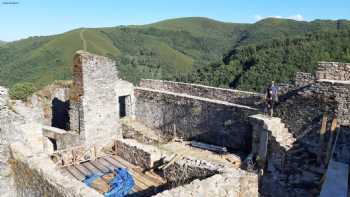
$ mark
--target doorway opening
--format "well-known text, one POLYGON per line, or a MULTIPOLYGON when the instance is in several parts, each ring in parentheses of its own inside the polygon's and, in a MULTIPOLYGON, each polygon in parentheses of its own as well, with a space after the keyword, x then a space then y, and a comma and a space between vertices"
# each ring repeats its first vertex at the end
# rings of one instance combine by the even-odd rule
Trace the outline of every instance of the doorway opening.
POLYGON ((66 130, 68 130, 70 129, 69 120, 69 109, 70 105, 69 101, 62 101, 57 98, 54 98, 52 101, 52 115, 51 126, 54 127, 66 130))
POLYGON ((127 100, 128 96, 120 96, 119 99, 119 118, 123 118, 123 117, 127 116, 127 100))

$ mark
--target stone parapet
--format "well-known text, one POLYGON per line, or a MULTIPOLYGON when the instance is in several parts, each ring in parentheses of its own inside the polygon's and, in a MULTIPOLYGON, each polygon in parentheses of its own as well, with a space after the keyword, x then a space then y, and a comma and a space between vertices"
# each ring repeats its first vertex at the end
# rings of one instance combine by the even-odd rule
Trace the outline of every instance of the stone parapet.
POLYGON ((319 62, 318 65, 316 73, 316 80, 326 79, 331 80, 339 80, 343 81, 350 80, 350 63, 330 62, 319 62))
POLYGON ((93 189, 78 181, 68 176, 62 175, 56 166, 46 154, 33 154, 27 147, 20 143, 15 143, 10 146, 12 157, 10 161, 16 187, 16 193, 18 197, 56 196, 57 197, 101 197, 103 196, 93 189))
POLYGON ((259 105, 263 97, 263 94, 252 92, 221 88, 208 86, 197 84, 193 84, 178 82, 158 80, 146 79, 142 79, 140 82, 140 87, 148 88, 163 91, 167 91, 175 93, 184 94, 206 98, 224 101, 232 103, 251 106, 255 106, 259 105))

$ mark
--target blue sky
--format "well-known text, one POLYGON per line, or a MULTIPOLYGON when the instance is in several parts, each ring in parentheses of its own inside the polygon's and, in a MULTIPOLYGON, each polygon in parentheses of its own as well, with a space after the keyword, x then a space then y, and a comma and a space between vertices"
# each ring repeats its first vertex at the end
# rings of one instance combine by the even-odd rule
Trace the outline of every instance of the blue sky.
POLYGON ((260 19, 270 16, 310 21, 316 19, 350 19, 350 0, 122 0, 13 0, 0 0, 0 40, 11 41, 32 36, 56 34, 80 27, 99 27, 123 25, 136 24, 145 24, 171 18, 194 16, 200 16, 212 18, 220 21, 246 23, 253 23, 260 19), (18 2, 18 4, 8 4, 5 2, 18 2))

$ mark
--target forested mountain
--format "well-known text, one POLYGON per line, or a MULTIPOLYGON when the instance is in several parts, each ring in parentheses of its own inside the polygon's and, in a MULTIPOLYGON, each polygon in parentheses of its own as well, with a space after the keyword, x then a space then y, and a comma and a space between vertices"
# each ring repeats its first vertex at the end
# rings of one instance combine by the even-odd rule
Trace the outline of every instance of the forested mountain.
POLYGON ((350 43, 349 38, 350 22, 345 20, 334 21, 326 20, 319 20, 308 22, 269 18, 253 24, 246 24, 226 23, 204 18, 193 18, 173 19, 147 25, 137 26, 122 26, 106 28, 100 28, 78 29, 57 35, 37 37, 33 37, 13 42, 0 46, 0 84, 10 87, 19 82, 32 82, 37 89, 58 79, 70 79, 72 56, 76 50, 85 49, 90 52, 110 57, 116 60, 120 76, 135 83, 141 78, 150 78, 187 81, 212 85, 254 90, 260 90, 271 78, 280 81, 290 80, 296 70, 313 71, 318 60, 350 61, 348 55, 350 43))
POLYGON ((350 62, 350 30, 334 30, 308 34, 298 38, 293 38, 277 39, 260 44, 254 44, 238 47, 231 51, 229 55, 224 58, 227 62, 211 64, 209 66, 203 67, 182 79, 189 82, 194 82, 213 86, 230 87, 239 89, 260 91, 273 80, 280 82, 285 82, 291 80, 297 71, 312 72, 315 70, 318 61, 331 61, 350 62))
POLYGON ((6 44, 6 42, 0 40, 0 46, 6 44))

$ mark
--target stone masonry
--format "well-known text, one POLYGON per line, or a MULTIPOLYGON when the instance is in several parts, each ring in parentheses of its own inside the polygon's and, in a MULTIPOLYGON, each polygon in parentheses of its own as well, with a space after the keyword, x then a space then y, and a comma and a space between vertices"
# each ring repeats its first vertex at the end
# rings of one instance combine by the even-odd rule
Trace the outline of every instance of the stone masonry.
POLYGON ((315 83, 315 78, 311 73, 297 72, 295 78, 295 84, 297 87, 301 87, 312 84, 313 83, 315 83))
POLYGON ((330 80, 336 80, 345 81, 350 80, 350 63, 330 62, 319 62, 316 73, 316 79, 319 80, 325 79, 330 80))
POLYGON ((81 135, 81 140, 88 144, 103 140, 113 136, 122 135, 117 131, 119 130, 118 117, 118 102, 115 87, 118 80, 117 73, 114 62, 108 58, 91 54, 83 51, 78 51, 74 58, 73 77, 73 85, 70 97, 71 103, 70 121, 72 130, 77 132, 81 135))
POLYGON ((229 103, 224 101, 210 99, 183 94, 179 94, 166 91, 161 91, 140 87, 135 89, 136 105, 136 118, 139 119, 149 127, 158 131, 161 131, 160 135, 164 138, 170 140, 176 137, 182 138, 186 140, 196 140, 240 150, 248 150, 250 145, 251 134, 248 121, 248 116, 257 113, 257 109, 251 107, 229 103))
POLYGON ((45 154, 33 152, 21 143, 15 143, 11 145, 11 150, 12 158, 10 162, 14 177, 16 186, 16 197, 33 197, 44 196, 67 197, 103 197, 98 192, 91 188, 87 187, 81 182, 63 175, 57 168, 51 159, 45 154))
POLYGON ((193 84, 178 82, 160 80, 146 79, 142 79, 139 86, 141 87, 159 90, 172 92, 181 94, 185 94, 194 96, 207 98, 211 99, 224 101, 237 104, 250 106, 254 106, 259 105, 263 98, 263 94, 252 92, 242 91, 238 90, 221 88, 213 87, 197 84, 193 84))

